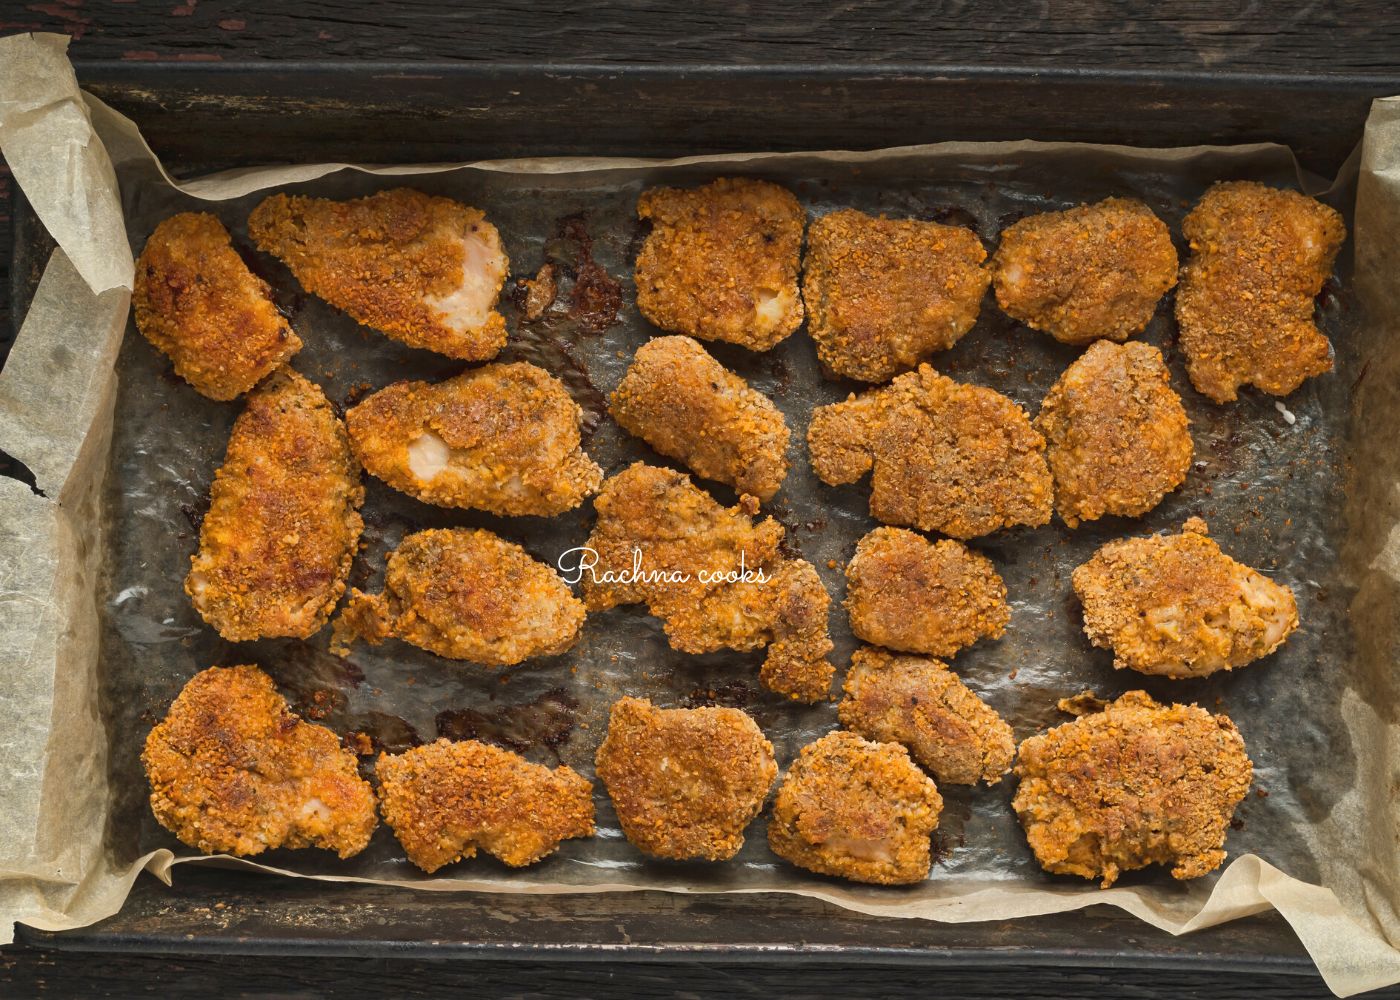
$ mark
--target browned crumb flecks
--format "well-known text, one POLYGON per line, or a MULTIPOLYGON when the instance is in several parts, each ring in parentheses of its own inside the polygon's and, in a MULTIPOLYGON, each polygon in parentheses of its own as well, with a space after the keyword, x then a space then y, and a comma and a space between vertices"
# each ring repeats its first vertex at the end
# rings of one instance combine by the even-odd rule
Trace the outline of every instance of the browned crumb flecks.
POLYGON ((992 264, 997 303, 1010 316, 1067 344, 1084 344, 1099 338, 1122 342, 1148 325, 1162 296, 1176 284, 1178 260, 1168 228, 1146 205, 1136 199, 1110 198, 1095 204, 1030 216, 1005 229, 992 264))
POLYGON ((1109 543, 1073 572, 1073 586, 1084 606, 1085 632, 1096 646, 1113 649, 1115 667, 1178 678, 1197 677, 1242 666, 1276 650, 1298 625, 1297 605, 1292 591, 1227 556, 1208 535, 1205 521, 1191 517, 1180 534, 1125 539, 1109 543))
POLYGON ((290 711, 269 677, 253 665, 206 669, 193 677, 172 704, 166 717, 149 734, 141 757, 151 785, 150 804, 157 820, 183 842, 203 852, 251 856, 272 848, 325 848, 346 859, 364 850, 377 824, 374 791, 358 774, 356 758, 329 729, 302 721, 290 711))
POLYGON ((369 595, 355 589, 335 625, 331 649, 343 657, 357 638, 376 645, 388 638, 398 638, 443 657, 492 666, 510 666, 532 657, 554 655, 566 651, 576 642, 585 616, 584 606, 551 568, 533 558, 522 548, 482 529, 436 529, 409 534, 388 557, 383 594, 369 595))
POLYGON ((1171 386, 1168 370, 1158 349, 1136 341, 1121 345, 1099 340, 1065 371, 1046 396, 1033 427, 1047 439, 1047 459, 1055 484, 1056 507, 1069 527, 1107 515, 1136 516, 1149 511, 1185 480, 1194 453, 1189 423, 1181 400, 1171 386))
POLYGON ((758 813, 778 772, 771 744, 748 714, 733 708, 658 709, 646 700, 626 697, 612 705, 607 735, 596 756, 598 777, 604 782, 626 838, 646 854, 664 858, 722 860, 732 857, 744 844, 743 830, 758 813))
POLYGON ((898 376, 890 385, 815 410, 808 431, 809 452, 815 472, 828 485, 852 484, 873 468, 870 507, 872 516, 887 524, 909 526, 966 540, 1017 524, 1040 525, 1050 520, 1053 490, 1044 455, 1045 442, 1019 405, 991 389, 957 383, 922 364, 917 371, 898 376))
POLYGON ((852 733, 836 731, 803 748, 780 785, 768 829, 769 844, 774 853, 798 866, 816 872, 868 883, 899 884, 918 882, 927 876, 931 866, 930 837, 937 826, 943 803, 935 783, 916 767, 905 748, 893 743, 874 743, 852 733))
POLYGON ((308 638, 324 625, 342 594, 363 524, 358 512, 364 496, 359 467, 352 456, 345 429, 319 388, 292 370, 282 368, 252 393, 232 430, 224 462, 211 486, 211 506, 202 523, 199 552, 193 556, 185 588, 199 614, 227 640, 245 641, 266 637, 308 638))
POLYGON ((464 858, 474 858, 479 848, 513 867, 523 867, 539 861, 556 851, 563 840, 592 836, 595 831, 592 784, 566 765, 552 770, 501 748, 475 741, 454 742, 442 739, 395 756, 380 754, 376 768, 382 813, 412 862, 428 874, 464 858))
POLYGON ((423 501, 445 507, 474 508, 499 514, 552 516, 573 508, 598 488, 603 472, 581 448, 581 412, 560 381, 532 363, 488 364, 439 383, 400 382, 375 393, 347 412, 346 420, 354 452, 370 474, 423 501))
POLYGON ((803 295, 819 359, 828 374, 879 383, 926 360, 931 353, 951 347, 974 326, 991 274, 982 266, 987 253, 972 230, 932 222, 871 216, 848 208, 817 219, 811 226, 805 263, 803 295))
POLYGON ((1193 706, 1160 706, 1142 691, 1132 691, 1103 709, 1022 742, 1015 771, 1020 779, 1013 803, 1038 861, 1049 872, 1102 880, 1101 887, 1110 888, 1121 872, 1160 863, 1172 865, 1172 876, 1183 881, 1216 870, 1225 860, 1224 844, 1233 812, 1250 788, 1253 770, 1242 739, 1229 718, 1193 706))
POLYGON ((346 201, 277 194, 260 203, 249 218, 249 232, 260 249, 282 259, 305 288, 359 321, 407 345, 470 361, 491 359, 504 347, 508 334, 503 316, 494 310, 510 264, 497 232, 481 211, 452 200, 404 188, 346 201))
POLYGON ((1182 228, 1193 253, 1185 267, 1176 299, 1176 314, 1190 378, 1196 389, 1219 404, 1235 400, 1239 386, 1250 384, 1279 397, 1293 392, 1305 379, 1331 370, 1330 344, 1314 323, 1315 300, 1347 235, 1341 215, 1331 208, 1298 192, 1273 189, 1254 182, 1227 182, 1214 185, 1185 219, 1182 228))
POLYGON ((728 341, 758 351, 768 350, 796 330, 804 318, 797 280, 805 213, 792 193, 772 183, 740 178, 722 178, 698 189, 653 188, 641 194, 637 216, 654 224, 636 261, 637 306, 643 317, 662 329, 708 340, 728 341))

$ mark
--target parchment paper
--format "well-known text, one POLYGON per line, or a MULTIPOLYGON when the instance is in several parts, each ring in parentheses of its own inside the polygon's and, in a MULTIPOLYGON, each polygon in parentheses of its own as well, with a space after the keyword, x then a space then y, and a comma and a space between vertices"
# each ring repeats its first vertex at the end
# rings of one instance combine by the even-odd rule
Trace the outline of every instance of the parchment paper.
MULTIPOLYGON (((632 306, 631 263, 642 235, 632 209, 643 186, 743 172, 786 182, 814 215, 843 205, 972 225, 989 245, 1019 215, 1119 194, 1141 197, 1173 226, 1212 180, 1240 177, 1323 190, 1280 146, 1159 150, 1043 143, 947 144, 863 153, 756 154, 674 160, 549 159, 368 170, 338 164, 232 172, 177 185, 163 171, 132 123, 78 90, 59 35, 0 39, 0 148, 58 245, 0 382, 0 447, 31 467, 42 495, 0 479, 0 736, 11 776, 0 791, 0 932, 18 921, 49 930, 83 925, 116 911, 142 868, 169 880, 171 866, 194 858, 150 818, 138 754, 146 733, 190 675, 213 663, 260 662, 299 709, 342 733, 359 730, 390 750, 443 734, 494 739, 544 762, 565 761, 589 775, 610 702, 625 692, 676 705, 718 701, 750 710, 788 763, 800 746, 836 725, 834 706, 794 707, 759 689, 756 654, 680 655, 639 607, 592 616, 575 651, 501 673, 448 662, 396 642, 340 660, 325 652, 325 633, 306 642, 224 643, 198 619, 179 588, 237 406, 199 398, 127 324, 132 252, 162 217, 189 208, 217 213, 278 292, 306 346, 293 363, 341 404, 402 377, 442 378, 460 367, 365 330, 299 288, 278 263, 247 248, 246 213, 272 188, 344 197, 403 182, 479 205, 500 228, 518 278, 551 259, 570 275, 590 256, 623 286, 619 322, 600 332, 570 303, 567 279, 554 310, 532 324, 508 301, 512 357, 533 360, 560 375, 596 423, 585 446, 609 473, 651 453, 602 417, 602 400, 651 331, 632 306)), ((1400 99, 1376 102, 1361 158, 1324 195, 1346 213, 1355 238, 1323 300, 1322 320, 1337 349, 1337 372, 1310 382, 1285 402, 1294 424, 1262 394, 1214 408, 1187 386, 1165 302, 1146 337, 1164 349, 1193 422, 1197 462, 1186 485, 1146 518, 1006 532, 978 542, 1007 580, 1013 616, 1006 638, 959 654, 954 669, 1025 737, 1059 721, 1054 701, 1088 687, 1107 697, 1135 687, 1229 713, 1245 735, 1260 791, 1240 807, 1228 867, 1213 878, 1175 884, 1160 868, 1130 875, 1109 891, 1039 871, 1008 805, 1015 782, 975 790, 948 786, 931 879, 907 890, 861 887, 795 870, 767 852, 762 817, 733 863, 710 865, 649 862, 625 842, 600 787, 598 838, 570 842, 549 862, 518 872, 481 857, 427 878, 407 863, 386 828, 349 863, 315 851, 269 853, 246 866, 290 876, 400 884, 439 891, 586 892, 649 888, 686 892, 796 892, 869 913, 952 921, 1003 919, 1110 903, 1177 934, 1276 906, 1296 930, 1330 986, 1342 996, 1400 980, 1396 830, 1393 662, 1400 629, 1400 453, 1392 442, 1400 395, 1388 339, 1400 309, 1394 278, 1400 245, 1400 99), (1230 676, 1170 683, 1119 671, 1084 639, 1067 572, 1109 538, 1171 528, 1199 512, 1226 549, 1295 588, 1304 626, 1275 657, 1230 676)), ((789 481, 769 510, 788 526, 791 547, 817 565, 832 596, 838 667, 855 645, 845 627, 841 566, 869 527, 865 485, 830 490, 807 467, 803 431, 812 407, 841 398, 855 386, 821 380, 809 340, 801 332, 767 356, 714 346, 715 355, 781 404, 795 432, 789 481)), ((377 590, 384 555, 408 531, 439 525, 487 525, 549 562, 587 537, 590 507, 556 519, 502 519, 426 507, 367 478, 366 543, 351 584, 377 590)), ((1032 411, 1075 353, 1012 323, 988 300, 976 329, 935 364, 953 377, 998 388, 1032 411)))

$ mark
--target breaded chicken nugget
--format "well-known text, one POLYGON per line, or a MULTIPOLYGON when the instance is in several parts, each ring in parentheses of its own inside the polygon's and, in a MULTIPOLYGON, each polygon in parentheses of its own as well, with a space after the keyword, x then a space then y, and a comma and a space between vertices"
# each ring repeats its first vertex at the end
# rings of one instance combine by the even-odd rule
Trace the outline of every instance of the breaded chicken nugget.
POLYGON ((838 707, 841 724, 873 741, 899 743, 941 783, 963 784, 998 783, 1010 767, 1016 749, 1011 727, 937 659, 895 654, 867 646, 856 650, 844 685, 845 697, 838 707))
POLYGON ((610 411, 617 423, 664 455, 682 461, 698 475, 724 483, 767 502, 778 491, 786 475, 789 432, 782 415, 773 402, 717 362, 695 341, 682 335, 653 339, 638 350, 632 365, 610 399, 610 411))
POLYGON ((377 824, 374 793, 370 784, 359 776, 356 758, 329 728, 304 722, 290 711, 269 677, 253 665, 205 669, 190 680, 146 739, 142 760, 151 786, 150 804, 158 822, 185 843, 203 852, 251 856, 273 848, 325 848, 346 859, 365 849, 377 824))
POLYGON ((531 363, 488 364, 439 383, 400 382, 370 395, 345 415, 352 447, 368 472, 417 499, 443 507, 476 508, 498 514, 553 516, 576 506, 597 489, 603 473, 581 448, 580 428, 582 412, 560 381, 531 363))
POLYGON ((483 850, 512 867, 525 867, 555 852, 563 840, 592 836, 595 831, 592 784, 566 765, 553 769, 529 762, 515 753, 473 740, 457 742, 441 739, 396 755, 380 754, 376 767, 382 813, 412 863, 429 873, 483 850))
POLYGON ((922 881, 931 868, 930 836, 937 826, 943 803, 935 784, 910 759, 908 752, 899 744, 871 742, 853 733, 836 731, 803 748, 780 785, 768 829, 769 844, 774 853, 798 866, 816 872, 868 883, 901 884, 922 881))
POLYGON ((259 248, 281 259, 306 289, 357 320, 405 344, 467 361, 489 360, 507 343, 506 324, 495 308, 510 265, 498 232, 479 209, 403 187, 347 201, 277 194, 260 203, 249 218, 249 232, 259 248))
POLYGON ((1033 329, 1044 331, 1065 344, 1085 344, 1100 338, 1122 342, 1148 325, 1162 296, 1176 284, 1178 260, 1168 228, 1146 205, 1136 199, 1110 198, 1095 204, 1026 217, 1004 230, 991 266, 998 305, 1009 315, 1033 329))
POLYGON ((654 225, 637 258, 635 273, 638 309, 647 320, 663 329, 707 340, 728 341, 756 351, 767 351, 796 330, 804 318, 796 280, 806 213, 791 192, 773 183, 741 178, 722 178, 697 189, 651 188, 640 196, 636 213, 654 225))
POLYGON ((1160 706, 1143 691, 1132 691, 1100 711, 1023 741, 1019 747, 1016 773, 1020 781, 1013 803, 1038 862, 1049 872, 1100 880, 1103 888, 1110 887, 1122 871, 1169 863, 1174 877, 1182 881, 1208 874, 1225 860, 1224 844, 1232 813, 1251 787, 1252 767, 1242 739, 1230 719, 1191 705, 1160 706))
POLYGON ((873 467, 870 512, 879 521, 969 539, 1017 524, 1040 525, 1051 519, 1052 481, 1044 458, 1045 442, 1019 405, 991 389, 957 383, 922 364, 917 371, 898 376, 891 384, 815 410, 807 433, 810 456, 815 473, 830 486, 854 483, 873 467))
POLYGON ((252 393, 231 432, 225 459, 212 484, 210 509, 201 526, 199 551, 193 556, 184 587, 198 613, 226 639, 239 642, 268 637, 308 638, 324 625, 342 594, 363 525, 359 512, 364 496, 359 467, 352 455, 344 427, 320 389, 288 367, 273 374, 252 393))
POLYGON ((974 326, 991 274, 982 265, 987 255, 978 237, 970 229, 911 219, 895 220, 846 209, 819 218, 810 226, 802 292, 808 315, 808 327, 826 374, 880 383, 900 372, 912 369, 934 352, 948 349, 974 326))
POLYGON ((1268 393, 1284 397, 1298 388, 1305 379, 1332 370, 1330 344, 1314 323, 1315 302, 1347 234, 1341 215, 1332 208, 1297 192, 1273 189, 1251 181, 1214 184, 1182 223, 1193 254, 1185 266, 1176 299, 1176 314, 1190 378, 1196 389, 1219 404, 1235 400, 1240 385, 1251 384, 1268 393))
POLYGON ((989 559, 948 538, 934 543, 911 531, 882 526, 863 536, 846 568, 848 591, 845 603, 854 635, 868 642, 891 649, 947 657, 985 637, 1000 638, 1009 619, 1006 588, 989 559))
POLYGON ((590 612, 641 602, 660 619, 672 647, 687 653, 705 653, 723 649, 747 650, 768 647, 760 678, 767 687, 794 699, 811 702, 828 697, 834 667, 824 658, 832 648, 827 629, 829 598, 814 568, 806 561, 783 556, 779 550, 785 529, 770 517, 755 523, 756 501, 746 496, 738 507, 724 508, 681 473, 637 463, 605 482, 594 503, 598 518, 584 551, 589 561, 583 580, 584 597, 590 612))
POLYGON ((1055 483, 1056 507, 1069 527, 1107 515, 1135 516, 1148 512, 1185 480, 1193 455, 1193 443, 1182 401, 1170 384, 1170 375, 1158 349, 1138 341, 1119 345, 1100 340, 1066 370, 1047 395, 1032 426, 1046 438, 1048 464, 1055 483))
POLYGON ((396 638, 447 658, 492 666, 511 666, 529 658, 563 653, 576 642, 585 616, 584 606, 550 567, 532 558, 523 548, 483 529, 434 529, 407 535, 387 559, 384 593, 372 596, 355 589, 334 626, 331 650, 344 657, 356 638, 377 645, 389 638, 396 638))
POLYGON ((1084 607, 1085 631, 1095 646, 1114 650, 1114 667, 1176 678, 1198 677, 1243 666, 1276 650, 1298 626, 1297 605, 1292 591, 1227 556, 1207 534, 1207 523, 1195 516, 1186 521, 1180 534, 1130 538, 1108 543, 1072 573, 1073 586, 1084 607))
POLYGON ((176 372, 205 397, 223 401, 235 399, 290 359, 303 344, 274 304, 268 284, 252 274, 233 247, 227 230, 215 216, 203 213, 180 213, 161 222, 149 238, 137 262, 132 304, 136 325, 150 343, 172 360, 176 372))
POLYGON ((612 705, 606 738, 596 753, 597 774, 606 787, 627 840, 649 855, 673 859, 724 860, 734 856, 744 843, 743 830, 759 812, 778 772, 771 744, 748 714, 733 708, 658 709, 646 700, 626 697, 612 705))

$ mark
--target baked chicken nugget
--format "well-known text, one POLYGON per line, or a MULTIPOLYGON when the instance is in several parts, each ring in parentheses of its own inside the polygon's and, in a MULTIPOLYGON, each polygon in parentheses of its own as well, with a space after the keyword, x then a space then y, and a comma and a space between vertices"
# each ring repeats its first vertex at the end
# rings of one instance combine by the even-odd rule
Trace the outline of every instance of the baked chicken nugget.
POLYGON ((359 512, 364 496, 359 467, 352 455, 344 426, 319 388, 287 367, 272 375, 250 394, 243 412, 233 426, 224 462, 212 482, 210 510, 202 522, 199 551, 193 556, 184 587, 198 613, 227 640, 244 641, 267 637, 307 638, 323 627, 342 594, 363 525, 359 512))
POLYGON ((483 850, 514 868, 528 866, 555 852, 563 840, 591 836, 595 832, 592 784, 566 765, 553 769, 529 762, 515 753, 473 740, 457 742, 443 739, 396 755, 380 754, 376 767, 382 813, 413 864, 429 873, 483 850))
POLYGON ((1095 204, 1029 216, 1005 229, 991 266, 996 297, 1004 312, 1035 330, 1045 331, 1064 344, 1085 344, 1100 338, 1122 342, 1148 325, 1162 296, 1177 283, 1178 258, 1167 226, 1144 204, 1136 199, 1110 198, 1095 204))
POLYGON ((405 344, 467 361, 489 360, 507 343, 505 319, 495 309, 510 264, 498 232, 479 209, 403 187, 347 201, 277 194, 261 202, 249 217, 249 232, 259 248, 283 260, 304 288, 359 321, 405 344))
POLYGON ((253 665, 205 669, 190 680, 146 739, 142 759, 151 786, 150 803, 157 821, 185 843, 203 852, 251 856, 269 849, 316 847, 334 851, 343 859, 364 850, 377 824, 374 789, 359 776, 356 758, 330 729, 305 722, 292 713, 268 676, 253 665))
POLYGON ((917 371, 898 376, 891 384, 815 410, 808 431, 809 452, 815 473, 830 486, 854 483, 873 468, 870 512, 879 521, 969 539, 1014 525, 1042 525, 1051 518, 1053 488, 1044 455, 1045 443, 1022 409, 1011 400, 990 389, 957 383, 922 364, 917 371))
POLYGON ((968 688, 940 660, 891 653, 871 647, 856 649, 844 685, 845 696, 838 709, 841 724, 873 741, 899 743, 907 748, 915 760, 933 774, 938 782, 956 784, 997 783, 1010 768, 1016 747, 1010 726, 968 688))
POLYGON ((767 688, 808 703, 828 697, 834 668, 824 657, 832 648, 826 623, 830 600, 812 564, 779 552, 785 529, 770 517, 755 523, 756 502, 750 497, 726 509, 682 474, 638 462, 605 482, 594 503, 598 518, 584 551, 590 561, 582 582, 584 597, 590 612, 641 602, 660 619, 672 647, 687 653, 707 653, 722 649, 746 650, 768 647, 760 678, 767 688))
POLYGON ((331 650, 344 657, 357 638, 375 645, 394 637, 449 659, 464 660, 488 666, 511 666, 529 658, 563 653, 576 642, 585 616, 584 606, 550 567, 532 558, 523 548, 483 529, 434 529, 407 535, 387 559, 384 592, 372 596, 355 589, 334 626, 331 650))
POLYGON ((291 358, 303 344, 273 302, 268 284, 252 274, 232 245, 228 232, 215 216, 203 213, 181 213, 161 222, 149 238, 137 262, 132 304, 136 325, 150 343, 171 359, 176 373, 207 398, 224 401, 238 397, 291 358))
POLYGON ((744 843, 743 831, 759 812, 778 772, 771 745, 751 717, 735 708, 659 709, 646 700, 626 697, 612 705, 606 738, 596 754, 597 774, 606 787, 627 840, 649 855, 673 859, 725 860, 737 853, 744 843))
POLYGON ((947 350, 974 326, 991 274, 982 266, 987 254, 976 234, 969 229, 925 221, 871 216, 846 208, 815 220, 809 231, 803 287, 809 330, 826 373, 871 382, 882 382, 899 373, 913 368, 935 351, 947 350))
POLYGON ((638 217, 653 224, 638 256, 635 271, 638 309, 647 320, 664 330, 708 340, 728 341, 756 351, 767 351, 796 330, 804 319, 797 281, 805 212, 790 191, 772 183, 741 178, 722 178, 697 189, 653 188, 642 193, 637 206, 638 217))
POLYGON ((603 473, 581 448, 580 428, 582 412, 559 380, 531 363, 488 364, 439 383, 400 382, 367 397, 345 415, 352 447, 367 471, 402 492, 438 506, 482 509, 496 514, 553 516, 576 506, 597 489, 603 473))
POLYGON ((797 866, 816 872, 868 883, 899 884, 918 882, 927 876, 931 866, 930 837, 937 826, 943 803, 936 786, 911 760, 905 748, 893 743, 874 743, 850 732, 836 731, 803 748, 780 785, 768 829, 769 846, 776 854, 797 866))
POLYGON ((1120 345, 1102 340, 1093 345, 1063 373, 1047 395, 1033 425, 1047 440, 1047 461, 1054 480, 1056 507, 1069 527, 1107 515, 1136 516, 1149 511, 1186 479, 1194 451, 1185 409, 1171 384, 1168 370, 1158 349, 1138 341, 1120 345))
POLYGON ((1130 538, 1108 543, 1072 573, 1073 586, 1084 607, 1085 631, 1095 646, 1113 650, 1115 667, 1176 678, 1198 677, 1243 666, 1276 650, 1298 626, 1297 605, 1292 591, 1227 556, 1208 535, 1206 522, 1194 516, 1186 521, 1180 534, 1130 538))
POLYGON ((1176 313, 1190 380, 1197 390, 1219 404, 1235 400, 1239 386, 1251 384, 1268 393, 1284 397, 1298 388, 1305 379, 1332 370, 1330 344, 1314 322, 1315 302, 1347 233, 1341 216, 1334 209, 1297 192, 1273 189, 1251 181, 1214 184, 1182 223, 1193 254, 1185 266, 1176 299, 1176 313))
POLYGON ((725 483, 766 502, 779 490, 786 475, 789 432, 782 415, 773 402, 717 362, 695 341, 682 335, 652 339, 637 351, 634 361, 610 400, 610 411, 617 423, 664 455, 682 461, 699 476, 725 483))
POLYGON ((1020 780, 1013 803, 1038 862, 1049 872, 1100 880, 1103 888, 1111 887, 1121 872, 1166 863, 1176 879, 1185 880, 1208 874, 1225 860, 1224 843, 1235 808, 1248 792, 1253 770, 1241 736, 1226 715, 1214 715, 1194 705, 1160 706, 1143 691, 1132 691, 1098 711, 1024 741, 1019 747, 1016 774, 1020 780))

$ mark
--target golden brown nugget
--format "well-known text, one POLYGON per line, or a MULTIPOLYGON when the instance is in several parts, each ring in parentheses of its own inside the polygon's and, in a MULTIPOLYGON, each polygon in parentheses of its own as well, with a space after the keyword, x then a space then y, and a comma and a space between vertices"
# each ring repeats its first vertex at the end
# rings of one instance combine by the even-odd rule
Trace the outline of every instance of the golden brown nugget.
POLYGON ((768 648, 760 679, 769 688, 797 700, 811 702, 828 698, 834 668, 825 658, 832 648, 826 623, 830 600, 812 564, 780 553, 785 529, 770 517, 756 522, 757 501, 747 496, 736 507, 724 508, 683 474, 638 462, 605 482, 594 503, 598 518, 583 552, 590 562, 581 569, 584 598, 590 611, 643 602, 661 621, 672 648, 689 653, 768 648))
POLYGON ((1219 404, 1235 400, 1239 386, 1251 384, 1268 393, 1284 397, 1298 388, 1305 379, 1332 370, 1330 344, 1314 322, 1315 303, 1347 233, 1341 216, 1334 209, 1297 192, 1273 189, 1251 181, 1214 184, 1182 223, 1193 254, 1184 268, 1176 300, 1176 313, 1190 380, 1197 390, 1219 404))
POLYGON ((905 884, 924 880, 931 867, 930 837, 937 826, 943 803, 936 786, 911 760, 906 749, 894 743, 875 743, 849 732, 836 731, 803 748, 780 785, 768 829, 769 844, 774 853, 799 867, 824 874, 875 884, 905 884))
POLYGON ((744 844, 743 831, 759 812, 778 773, 772 746, 749 715, 735 708, 659 709, 646 700, 626 697, 612 705, 607 734, 596 755, 597 773, 607 789, 627 839, 647 855, 672 859, 724 860, 733 857, 744 844))
POLYGON ((895 650, 947 657, 985 637, 1000 638, 1009 619, 1005 585, 989 559, 954 540, 931 541, 905 528, 880 527, 863 536, 846 568, 848 588, 845 604, 853 633, 867 642, 895 650))
POLYGON ((664 330, 708 340, 728 341, 756 351, 767 351, 796 330, 804 318, 797 280, 805 213, 791 192, 773 183, 741 178, 722 178, 697 189, 651 188, 640 196, 637 215, 653 224, 638 256, 635 271, 638 309, 647 320, 664 330))
POLYGON ((1136 199, 1110 198, 1095 204, 1029 216, 1005 229, 991 266, 996 297, 1003 311, 1033 329, 1046 332, 1063 343, 1081 345, 1102 338, 1120 342, 1143 330, 1150 323, 1160 298, 1177 283, 1178 258, 1167 226, 1144 204, 1136 199))
POLYGON ((366 471, 399 490, 425 502, 445 507, 481 509, 497 514, 553 516, 575 507, 598 488, 603 473, 581 448, 582 412, 560 381, 532 363, 487 364, 440 383, 399 382, 369 396, 345 415, 351 443, 366 471))
POLYGON ((204 396, 224 402, 240 396, 291 358, 303 344, 275 306, 269 285, 252 274, 232 245, 228 232, 217 218, 207 213, 181 213, 161 222, 149 238, 137 262, 132 304, 136 325, 149 342, 173 361, 174 371, 204 396))
POLYGON ((634 361, 610 399, 610 413, 623 428, 647 442, 659 453, 686 463, 697 475, 724 483, 767 502, 778 491, 786 475, 789 432, 782 415, 773 402, 717 362, 695 341, 682 335, 652 339, 637 351, 634 361))
POLYGON ((810 227, 803 283, 809 330, 826 374, 879 383, 926 360, 933 352, 949 349, 974 326, 991 275, 982 265, 988 254, 972 230, 919 220, 875 217, 847 208, 819 218, 810 227))
POLYGON ((224 462, 213 479, 209 512, 202 522, 199 551, 193 556, 184 587, 198 613, 228 641, 246 641, 267 637, 308 638, 325 624, 342 594, 363 525, 359 512, 364 496, 359 467, 352 455, 344 426, 318 387, 287 367, 273 374, 251 394, 231 433, 224 462))
POLYGON ((356 758, 330 729, 307 723, 292 713, 269 677, 255 666, 212 667, 194 675, 147 738, 142 759, 151 786, 150 803, 157 821, 183 842, 203 852, 251 856, 269 849, 319 847, 349 858, 365 849, 377 824, 374 790, 358 773, 356 758))
POLYGON ((1010 769, 1016 748, 1012 730, 998 714, 969 689, 940 660, 892 653, 870 647, 856 649, 844 685, 845 697, 839 706, 839 721, 849 729, 873 741, 899 743, 941 783, 972 785, 980 781, 995 785, 1010 769))
POLYGON ((1132 691, 1098 711, 1024 741, 1019 747, 1016 773, 1020 781, 1013 803, 1036 858, 1048 872, 1100 879, 1102 888, 1110 888, 1121 872, 1158 864, 1172 865, 1171 874, 1179 881, 1199 877, 1217 869, 1226 857, 1223 848, 1232 814, 1251 786, 1252 767, 1242 739, 1230 719, 1191 705, 1160 706, 1143 691, 1132 691))
POLYGON ((489 360, 507 343, 506 321, 495 308, 510 265, 498 232, 479 209, 403 187, 347 201, 277 194, 260 203, 249 218, 249 232, 259 248, 283 260, 304 288, 363 323, 405 344, 467 361, 489 360))
POLYGON ((517 754, 474 740, 457 742, 441 739, 396 755, 380 754, 376 767, 382 813, 412 863, 429 873, 483 850, 512 867, 525 867, 555 852, 563 840, 593 836, 595 830, 592 784, 566 765, 553 769, 529 762, 517 754))
POLYGON ((813 470, 831 486, 856 482, 873 468, 869 511, 880 522, 942 533, 964 541, 1011 525, 1044 525, 1051 517, 1053 489, 1044 454, 1045 442, 1022 409, 1011 400, 990 389, 957 383, 922 364, 917 371, 898 376, 891 384, 815 410, 807 434, 813 470))
POLYGON ((1114 667, 1176 678, 1198 677, 1243 666, 1276 650, 1298 626, 1297 605, 1292 591, 1227 556, 1207 534, 1207 523, 1194 516, 1186 521, 1180 534, 1130 538, 1108 543, 1072 573, 1073 586, 1084 607, 1085 631, 1095 646, 1114 650, 1114 667))
POLYGON ((1099 340, 1065 371, 1048 393, 1032 426, 1046 438, 1048 464, 1054 480, 1056 507, 1069 527, 1107 515, 1136 516, 1151 510, 1185 480, 1193 455, 1193 444, 1183 403, 1171 385, 1168 370, 1158 349, 1137 341, 1122 345, 1099 340))
POLYGON ((511 666, 529 658, 561 654, 576 643, 586 613, 583 605, 550 567, 532 558, 523 548, 483 529, 435 529, 409 534, 387 558, 384 592, 372 596, 355 589, 334 626, 331 650, 344 657, 357 638, 375 645, 394 637, 446 658, 491 666, 511 666))

